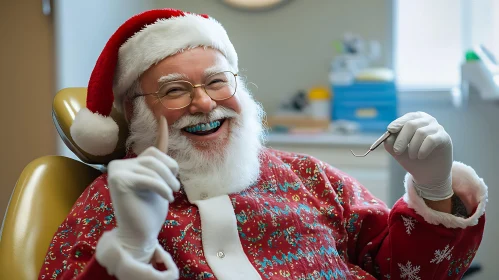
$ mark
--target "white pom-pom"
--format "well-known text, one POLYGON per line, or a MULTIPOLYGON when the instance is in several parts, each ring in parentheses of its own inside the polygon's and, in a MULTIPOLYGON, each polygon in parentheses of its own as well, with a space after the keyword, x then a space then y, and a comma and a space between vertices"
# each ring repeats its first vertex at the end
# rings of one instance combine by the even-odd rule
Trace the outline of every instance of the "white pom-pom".
POLYGON ((119 136, 119 128, 116 122, 112 118, 101 115, 97 113, 93 113, 85 107, 78 112, 70 129, 71 137, 78 146, 80 148, 86 152, 93 155, 100 156, 111 154, 115 150, 119 136))

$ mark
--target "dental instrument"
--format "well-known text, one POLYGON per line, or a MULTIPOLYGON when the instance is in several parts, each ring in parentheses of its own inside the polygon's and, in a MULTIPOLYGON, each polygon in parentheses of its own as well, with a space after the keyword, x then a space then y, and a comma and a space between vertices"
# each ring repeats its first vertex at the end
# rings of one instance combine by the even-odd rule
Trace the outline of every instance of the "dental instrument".
POLYGON ((364 157, 372 151, 374 150, 390 136, 392 134, 388 131, 386 131, 383 135, 374 142, 366 153, 362 155, 358 155, 356 154, 351 150, 350 150, 352 154, 356 157, 364 157))

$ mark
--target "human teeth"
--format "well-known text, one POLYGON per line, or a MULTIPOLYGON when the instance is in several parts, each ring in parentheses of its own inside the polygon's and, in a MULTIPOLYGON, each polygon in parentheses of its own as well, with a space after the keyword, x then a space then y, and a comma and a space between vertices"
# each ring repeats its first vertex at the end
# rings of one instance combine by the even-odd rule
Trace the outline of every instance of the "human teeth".
POLYGON ((197 125, 185 128, 186 131, 191 133, 201 131, 205 131, 213 129, 218 127, 222 124, 221 123, 220 121, 214 121, 209 123, 197 124, 197 125))

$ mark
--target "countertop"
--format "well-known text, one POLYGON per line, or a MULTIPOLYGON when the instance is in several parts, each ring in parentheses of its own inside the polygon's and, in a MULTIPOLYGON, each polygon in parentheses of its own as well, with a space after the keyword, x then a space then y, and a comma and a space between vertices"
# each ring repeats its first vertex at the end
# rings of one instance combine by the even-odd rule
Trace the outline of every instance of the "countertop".
POLYGON ((345 146, 371 146, 383 133, 373 134, 375 133, 358 133, 350 134, 328 133, 295 134, 279 133, 269 133, 266 138, 267 144, 274 145, 322 145, 345 146))

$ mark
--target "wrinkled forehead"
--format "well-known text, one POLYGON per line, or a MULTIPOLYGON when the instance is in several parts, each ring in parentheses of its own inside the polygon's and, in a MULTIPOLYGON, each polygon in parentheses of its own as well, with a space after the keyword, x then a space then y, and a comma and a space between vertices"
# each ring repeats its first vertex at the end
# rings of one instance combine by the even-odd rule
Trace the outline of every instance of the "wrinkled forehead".
POLYGON ((187 50, 166 58, 152 66, 143 74, 144 80, 159 82, 163 82, 171 80, 175 80, 184 79, 190 81, 200 81, 213 74, 224 71, 231 71, 233 70, 225 56, 218 51, 210 48, 205 48, 199 47, 197 48, 187 50))

